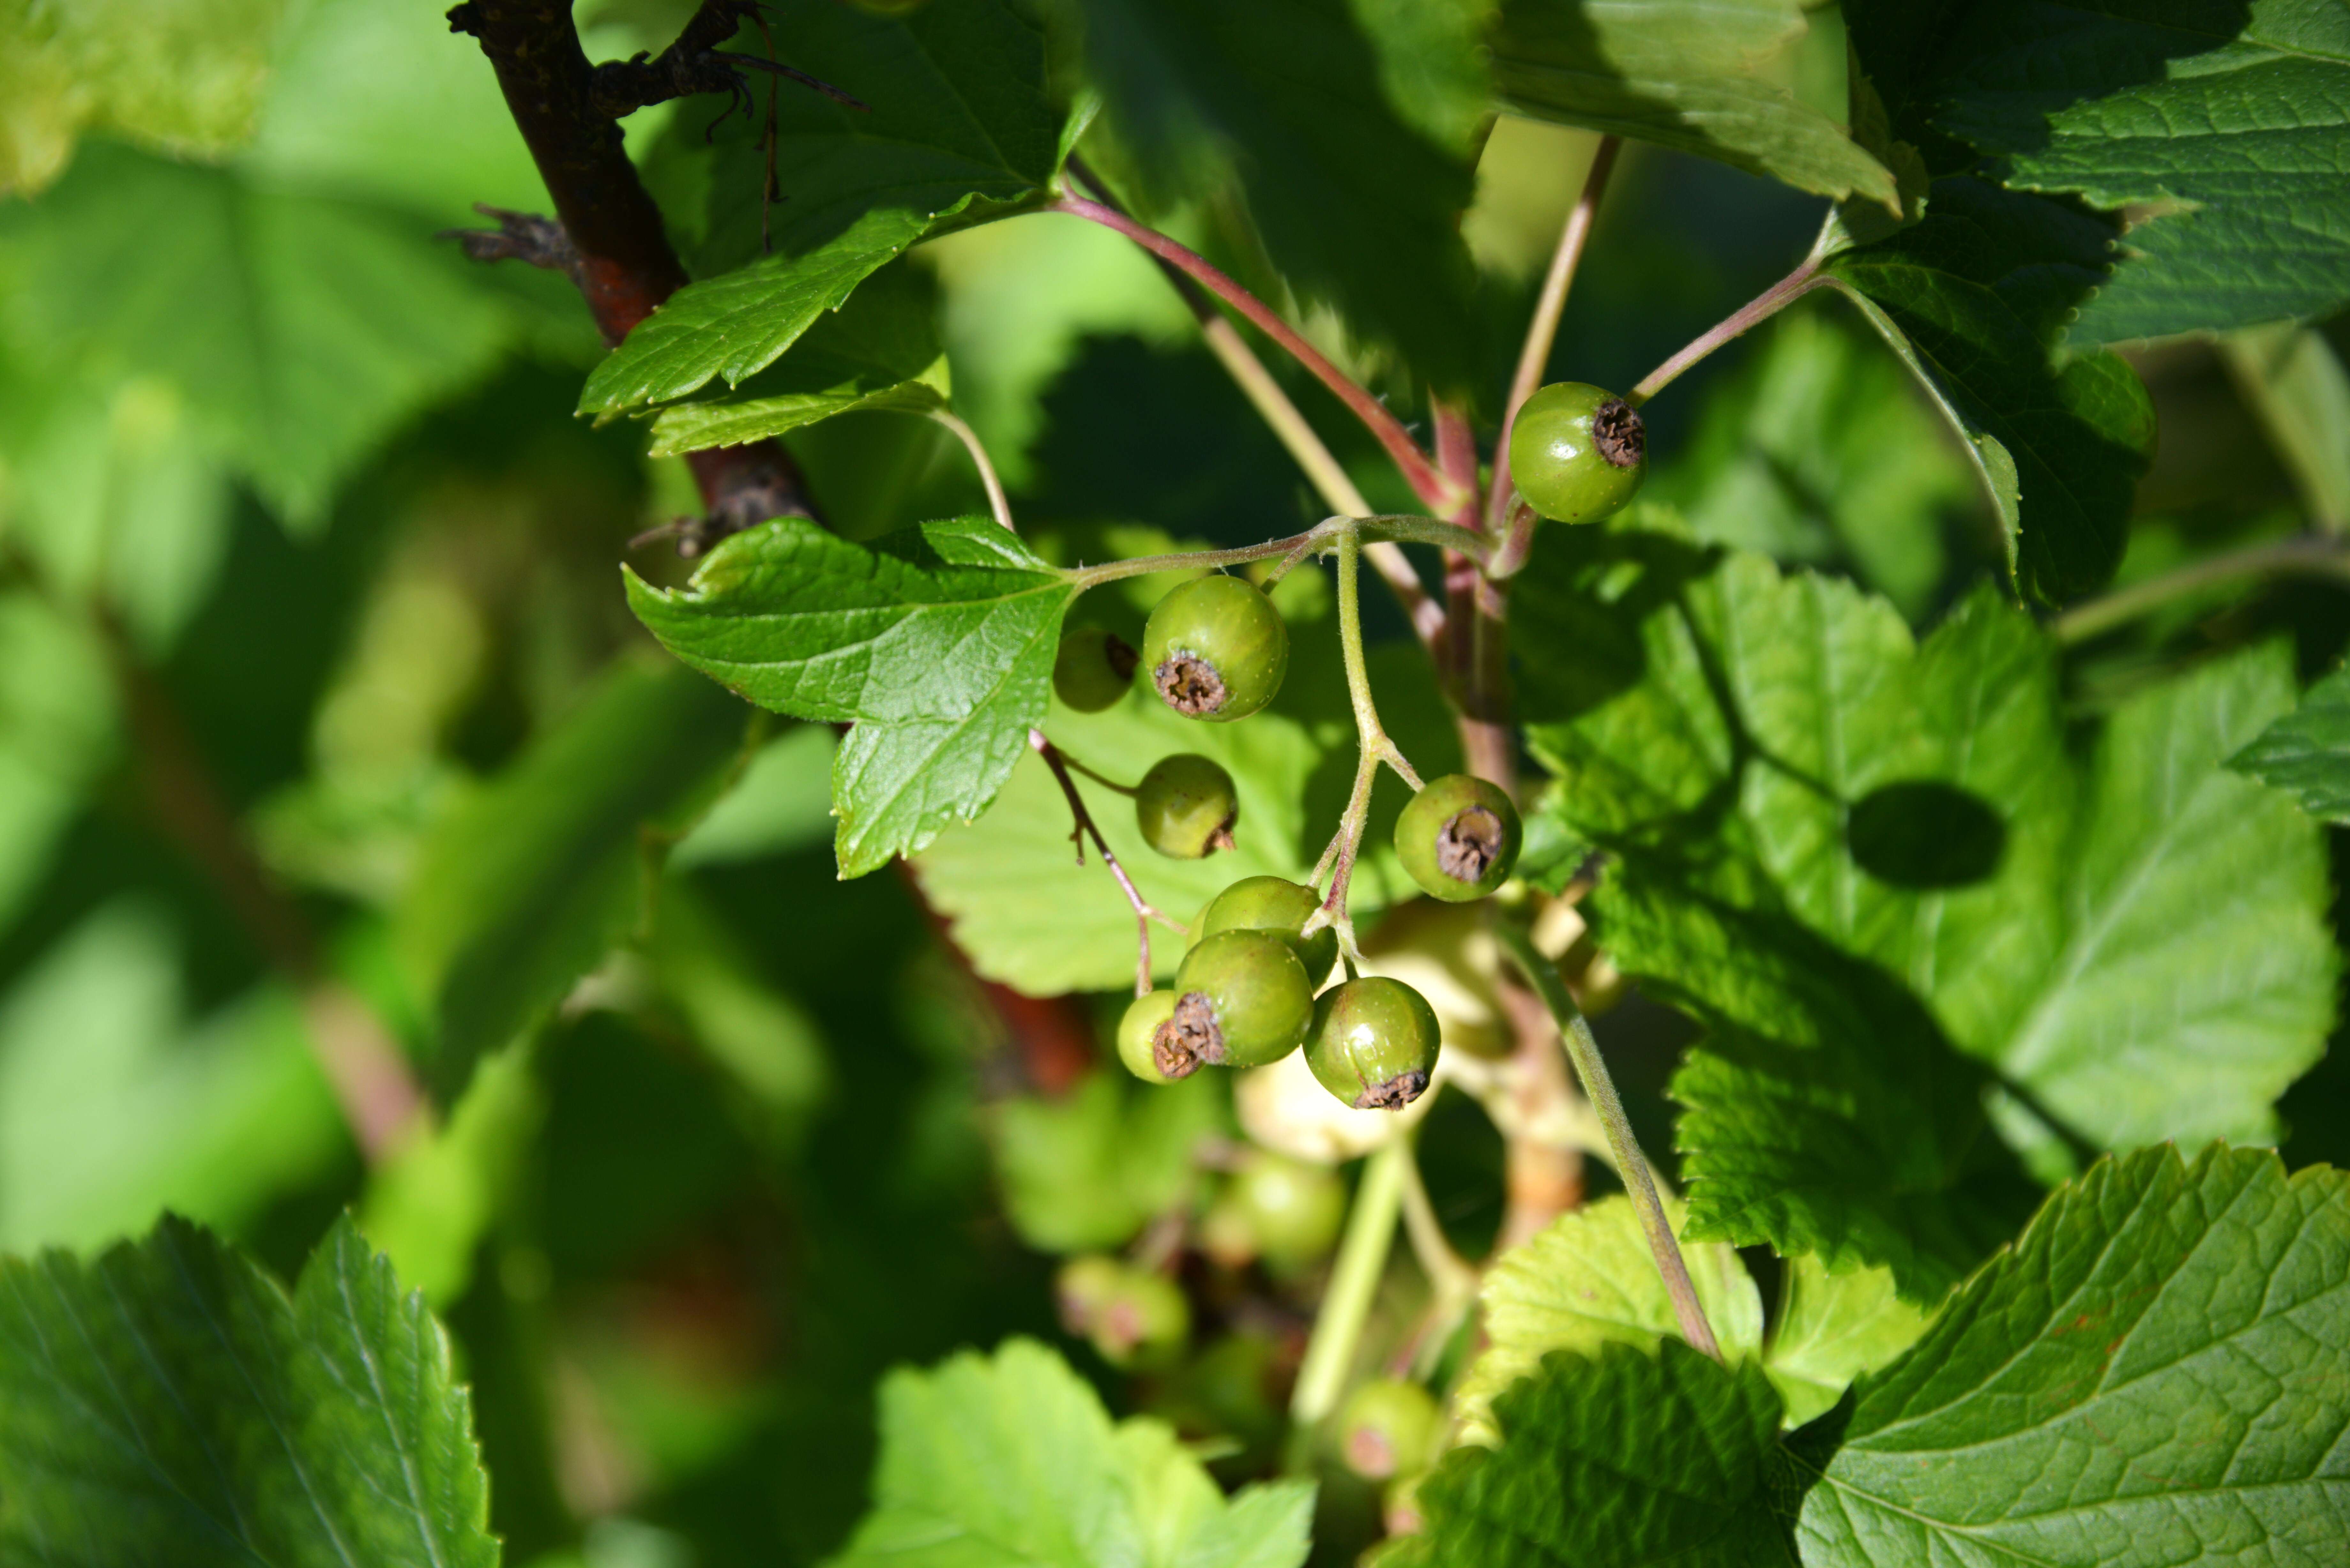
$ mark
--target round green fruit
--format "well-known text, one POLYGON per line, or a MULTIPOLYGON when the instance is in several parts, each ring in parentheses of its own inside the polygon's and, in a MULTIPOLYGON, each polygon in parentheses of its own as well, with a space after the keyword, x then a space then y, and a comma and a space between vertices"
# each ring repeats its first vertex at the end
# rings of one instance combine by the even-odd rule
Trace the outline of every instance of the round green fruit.
POLYGON ((1434 1459, 1443 1435, 1444 1417, 1439 1402, 1419 1384, 1396 1379, 1381 1379, 1364 1384, 1356 1390, 1341 1411, 1338 1445, 1347 1466, 1364 1480, 1380 1480, 1425 1469, 1434 1459))
POLYGON ((1430 780, 1404 807, 1395 829, 1395 846, 1407 871, 1424 891, 1440 899, 1458 903, 1484 897, 1505 882, 1515 864, 1523 839, 1521 820, 1507 794, 1492 782, 1462 774, 1430 780))
POLYGON ((1318 981, 1328 975, 1337 956, 1336 930, 1327 926, 1309 938, 1300 935, 1304 924, 1320 908, 1320 898, 1311 888, 1274 876, 1255 876, 1231 884, 1204 908, 1193 930, 1197 940, 1226 929, 1257 929, 1280 936, 1298 957, 1311 981, 1318 981))
POLYGON ((1296 1272, 1318 1262, 1335 1248, 1345 1217, 1347 1199, 1344 1185, 1333 1170, 1261 1149, 1251 1153, 1234 1172, 1222 1200, 1245 1223, 1257 1252, 1278 1272, 1296 1272))
POLYGON ((1064 1265, 1056 1280, 1055 1295, 1065 1327, 1089 1339, 1106 1360, 1121 1368, 1146 1369, 1166 1366, 1180 1355, 1190 1334, 1190 1304, 1178 1286, 1163 1275, 1136 1269, 1110 1258, 1094 1255, 1076 1258, 1064 1265))
POLYGON ((1298 1046, 1314 1014, 1313 987, 1295 954, 1278 936, 1253 930, 1229 930, 1208 937, 1185 956, 1175 979, 1177 1002, 1161 1036, 1160 1067, 1187 1059, 1210 1065, 1258 1066, 1279 1059, 1298 1046))
POLYGON ((1431 1008, 1419 992, 1403 982, 1382 977, 1367 977, 1344 982, 1325 992, 1315 1006, 1305 1045, 1306 1060, 1317 1080, 1336 1098, 1356 1109, 1401 1110, 1427 1089, 1440 1053, 1440 1024, 1431 1008))
POLYGON ((1181 859, 1196 859, 1233 846, 1232 831, 1237 816, 1236 788, 1229 773, 1211 759, 1193 753, 1178 753, 1162 759, 1149 770, 1137 788, 1135 798, 1138 825, 1146 843, 1160 854, 1181 859))
POLYGON ((1198 1066, 1196 1060, 1170 1056, 1166 1070, 1159 1065, 1156 1051, 1161 1030, 1172 1016, 1178 993, 1162 988, 1136 999, 1124 1013, 1116 1034, 1117 1051, 1123 1064, 1137 1077, 1153 1085, 1165 1085, 1190 1075, 1198 1066))
POLYGON ((1066 628, 1057 648, 1053 674, 1054 691, 1067 707, 1081 712, 1098 712, 1115 704, 1129 691, 1139 659, 1138 651, 1117 636, 1098 627, 1080 626, 1066 628))
POLYGON ((1508 445, 1511 479, 1522 497, 1543 517, 1571 523, 1598 522, 1620 509, 1638 489, 1646 473, 1644 425, 1639 414, 1617 395, 1583 382, 1562 382, 1541 388, 1521 406, 1513 424, 1508 445))
POLYGON ((1146 626, 1142 661, 1154 687, 1167 705, 1186 716, 1219 722, 1237 721, 1259 711, 1273 700, 1283 683, 1288 657, 1288 634, 1280 616, 1263 593, 1242 578, 1219 575, 1193 580, 1172 590, 1154 608, 1146 626))

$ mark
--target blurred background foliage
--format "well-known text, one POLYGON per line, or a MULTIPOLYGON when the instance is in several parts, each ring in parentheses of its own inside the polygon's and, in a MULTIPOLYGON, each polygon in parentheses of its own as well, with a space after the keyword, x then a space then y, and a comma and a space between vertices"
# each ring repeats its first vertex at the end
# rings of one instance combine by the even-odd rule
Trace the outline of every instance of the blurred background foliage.
MULTIPOLYGON (((0 1248, 92 1248, 172 1209, 219 1227, 286 1274, 346 1206, 448 1316, 471 1379, 510 1562, 616 1568, 816 1561, 862 1511, 875 1379, 889 1366, 1053 1325, 1048 1248, 1119 1245, 1196 1179, 1188 1151, 1231 1127, 1220 1085, 1152 1100, 1114 1074, 1041 1095, 1000 1020, 895 877, 833 878, 825 730, 777 727, 658 659, 620 600, 615 561, 673 582, 681 569, 628 540, 695 504, 681 461, 642 459, 642 431, 572 415, 598 343, 560 275, 467 265, 434 231, 470 221, 469 203, 546 204, 486 67, 431 0, 196 0, 164 7, 0 0, 0 1248), (361 998, 449 1101, 439 1134, 368 1168, 317 1062, 342 993, 361 998), (587 971, 540 1028, 533 985, 587 971)), ((955 394, 1040 536, 1134 525, 1226 545, 1292 531, 1321 512, 1149 261, 1114 234, 1063 216, 1026 216, 935 240, 900 265, 935 296, 955 394)), ((1652 491, 1704 536, 1857 579, 1925 628, 2002 559, 1993 521, 1953 444, 1896 361, 1840 303, 1818 296, 1700 367, 1652 410, 1652 491)), ((1634 144, 1626 150, 1559 336, 1553 373, 1624 386, 1801 257, 1824 203, 1720 164, 1634 144)), ((2191 340, 2137 353, 2161 429, 2118 587, 2292 530, 2324 505, 2243 344, 2191 340)), ((1231 1329, 1190 1366, 1132 1379, 1061 1338, 1118 1407, 1155 1407, 1222 1449, 1227 1476, 1264 1465, 1311 1287, 1247 1271, 1198 1284, 1231 1329)), ((2286 635, 2307 678, 2350 641, 2344 584, 2282 579, 2181 598, 2074 649, 2066 690, 2083 715, 2214 650, 2286 635)), ((1496 386, 1595 138, 1504 118, 1485 144, 1465 237, 1496 386)), ((925 420, 868 413, 789 440, 834 524, 855 537, 984 506, 951 436, 925 420)), ((1430 1116, 1422 1154, 1440 1214, 1474 1256, 1498 1223, 1499 1141, 1456 1096, 1430 1116)), ((1601 1025, 1649 1150, 1671 1146, 1661 1085, 1689 1026, 1637 997, 1601 1025)), ((2350 1085, 2339 1051, 2285 1101, 2291 1160, 2350 1158, 2350 1085)), ((678 0, 588 0, 579 8, 591 57, 660 48, 690 7, 678 0)), ((1377 451, 1316 385, 1289 388, 1377 505, 1411 509, 1377 451)), ((1253 282, 1264 277, 1228 202, 1161 213, 1166 227, 1253 282)), ((636 115, 627 134, 657 170, 691 161, 711 104, 698 99, 636 115)), ((1799 94, 1842 105, 1841 47, 1825 23, 1783 74, 1799 94)), ((1326 1497, 1324 1554, 1339 1561, 1373 1508, 1361 1486, 1326 1497)), ((1378 359, 1309 308, 1314 335, 1367 375, 1378 359)), ((1130 163, 1103 128, 1087 150, 1107 170, 1130 163)))

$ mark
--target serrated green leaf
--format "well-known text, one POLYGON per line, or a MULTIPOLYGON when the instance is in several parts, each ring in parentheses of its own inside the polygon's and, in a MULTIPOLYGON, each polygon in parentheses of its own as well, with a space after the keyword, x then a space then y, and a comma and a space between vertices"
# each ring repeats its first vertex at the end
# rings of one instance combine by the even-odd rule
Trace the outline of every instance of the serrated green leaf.
POLYGON ((1785 1511, 1790 1467, 1776 1441, 1781 1408, 1769 1381, 1752 1359, 1726 1368, 1669 1337, 1651 1354, 1623 1344, 1604 1345, 1591 1356, 1558 1352, 1494 1402, 1503 1440, 1496 1449, 1456 1449, 1419 1487, 1416 1498, 1427 1521, 1422 1533, 1380 1562, 1383 1568, 1622 1568, 1668 1563, 1718 1568, 1792 1568, 1796 1560, 1785 1511))
POLYGON ((2102 222, 2038 197, 2003 192, 1970 178, 1950 178, 1933 184, 1923 221, 1878 242, 1831 256, 1823 274, 1862 305, 1863 314, 1923 379, 1968 446, 2008 528, 2015 578, 2027 595, 2057 605, 2104 585, 2120 561, 2137 479, 2147 463, 2155 433, 2152 404, 2133 369, 2113 354, 2089 353, 2054 365, 2050 349, 2069 311, 2098 280, 2111 233, 2102 222))
POLYGON ((1421 377, 1447 389, 1466 386, 1481 323, 1470 302, 1473 271, 1456 223, 1474 193, 1468 138, 1490 94, 1479 52, 1480 0, 1426 0, 1406 6, 1378 0, 1301 0, 1275 8, 1236 0, 1081 0, 1087 74, 1101 91, 1106 115, 1164 203, 1205 193, 1229 161, 1247 193, 1250 213, 1273 263, 1301 295, 1336 306, 1358 336, 1395 348, 1421 377))
POLYGON ((13 330, 48 358, 151 375, 175 388, 196 420, 293 527, 317 526, 338 481, 382 442, 401 420, 484 370, 511 336, 505 306, 411 223, 361 204, 265 190, 231 171, 175 164, 117 147, 91 145, 57 185, 0 225, 0 249, 16 268, 7 303, 13 330), (151 243, 157 232, 174 236, 169 247, 151 243))
POLYGON ((1784 1402, 1786 1425, 1797 1428, 1833 1407, 1856 1376, 1888 1364, 1918 1340, 1934 1316, 1900 1298, 1889 1270, 1866 1267, 1833 1274, 1814 1256, 1787 1260, 1785 1300, 1763 1359, 1764 1368, 1784 1402))
POLYGON ((2189 1162, 2167 1147, 2102 1161, 2049 1200, 2018 1241, 1969 1282, 1902 1359, 1862 1382, 1835 1452, 1804 1497, 1799 1525, 1804 1563, 1814 1568, 1904 1568, 1933 1563, 2066 1563, 2134 1568, 2189 1564, 2329 1563, 2350 1536, 2350 1457, 2339 1438, 2350 1418, 2350 1179, 2323 1166, 2289 1177, 2272 1152, 2217 1147, 2189 1162))
POLYGON ((819 0, 788 0, 767 12, 793 65, 839 87, 871 106, 861 113, 807 91, 787 90, 780 99, 775 178, 785 199, 771 208, 772 254, 759 246, 760 197, 766 173, 754 123, 730 129, 708 172, 701 264, 735 268, 680 289, 590 376, 580 400, 582 412, 608 412, 686 397, 716 378, 735 386, 781 358, 826 312, 838 307, 865 279, 941 223, 972 213, 974 202, 999 209, 1034 198, 1058 170, 1065 118, 1047 94, 1045 36, 1035 19, 1008 0, 937 0, 891 18, 819 0))
POLYGON ((432 1070, 436 1087, 452 1097, 462 1088, 477 1057, 529 1027, 639 921, 660 853, 713 798, 743 743, 744 711, 723 692, 690 672, 656 663, 629 661, 613 671, 504 774, 433 826, 394 919, 395 938, 417 995, 425 999, 436 1034, 432 1070))
POLYGON ((394 1568, 494 1568, 500 1549, 487 1528, 487 1482, 476 1455, 467 1395, 455 1382, 442 1330, 344 1220, 312 1255, 291 1297, 255 1265, 188 1221, 167 1218, 143 1242, 118 1245, 87 1264, 63 1253, 0 1262, 0 1552, 20 1561, 172 1562, 206 1568, 263 1563, 334 1568, 358 1562, 394 1568))
MULTIPOLYGON (((1595 1355, 1603 1345, 1622 1344, 1652 1352, 1659 1340, 1679 1335, 1674 1313, 1630 1200, 1619 1194, 1568 1213, 1523 1245, 1511 1249, 1487 1272, 1480 1293, 1486 1344, 1452 1391, 1451 1405, 1461 1440, 1492 1445, 1500 1439, 1492 1413, 1492 1401, 1556 1350, 1595 1355)), ((1683 1251, 1700 1303, 1725 1355, 1734 1361, 1756 1355, 1762 1343, 1762 1299, 1733 1249, 1721 1243, 1684 1242, 1683 1251)), ((1668 1214, 1679 1225, 1682 1206, 1668 1199, 1668 1214)))
POLYGON ((1064 1097, 1023 1096, 1003 1101, 996 1109, 994 1147, 1006 1212, 1023 1240, 1040 1251, 1059 1253, 1113 1249, 1131 1240, 1150 1220, 1171 1208, 1195 1179, 1194 1147, 1224 1122, 1220 1085, 1205 1076, 1166 1087, 1141 1085, 1123 1073, 1096 1072, 1064 1097))
POLYGON ((1649 535, 1549 536, 1513 595, 1521 699, 1534 751, 1559 776, 1549 800, 1565 826, 1620 857, 1621 871, 1596 898, 1604 941, 1618 964, 1698 1014, 1711 1033, 1675 1081, 1694 1233, 1818 1254, 1832 1268, 1890 1265, 1910 1299, 1931 1300, 2007 1231, 2023 1189, 1982 1137, 1983 1099, 1997 1079, 2001 1127, 2045 1174, 2063 1174, 2071 1146, 2110 1147, 2155 1137, 2273 1137, 2272 1100, 2317 1056, 2330 1023, 2335 961, 2323 931, 2324 866, 2311 825, 2220 765, 2290 698, 2279 649, 2238 656, 2141 694, 2117 711, 2085 767, 2069 755, 2056 703, 2054 647, 2029 619, 1981 590, 1916 650, 1896 614, 1848 587, 1649 535))
MULTIPOLYGON (((941 359, 931 373, 904 380, 878 382, 867 377, 853 378, 819 389, 750 393, 723 401, 681 403, 663 408, 655 418, 649 456, 671 456, 712 447, 737 445, 776 436, 847 412, 891 412, 923 415, 948 406, 943 388, 945 363, 941 359)), ((795 357, 781 364, 795 366, 795 357)))
POLYGON ((833 759, 837 851, 841 876, 853 877, 927 846, 947 822, 974 817, 993 797, 1027 746, 1027 731, 1044 718, 1062 613, 1077 590, 1072 581, 989 518, 964 518, 925 524, 861 546, 802 518, 782 518, 724 541, 681 590, 655 589, 629 573, 628 594, 638 617, 682 660, 759 705, 800 718, 854 723, 833 759))
POLYGON ((1137 1417, 1113 1426, 1098 1397, 1053 1352, 1031 1341, 1014 1338, 987 1358, 967 1351, 926 1372, 901 1369, 889 1375, 881 1390, 882 1451, 873 1480, 874 1506, 832 1568, 1300 1568, 1307 1554, 1314 1488, 1295 1480, 1250 1486, 1228 1501, 1163 1424, 1137 1417))
POLYGON ((2313 685, 2292 712, 2275 720, 2251 742, 2228 759, 2228 767, 2295 796, 2308 814, 2321 820, 2350 826, 2350 670, 2338 670, 2313 685))
POLYGON ((2338 6, 2322 0, 2259 0, 2246 6, 2142 7, 2002 0, 1974 6, 1937 45, 1929 89, 1935 127, 2000 160, 2000 177, 2010 187, 2078 194, 2100 209, 2147 208, 2126 236, 2114 276, 2084 304, 2068 337, 2083 345, 2326 315, 2350 300, 2350 36, 2338 6))
POLYGON ((1835 122, 1762 74, 1768 62, 1796 46, 1807 26, 1804 6, 1794 0, 1507 0, 1493 43, 1495 81, 1507 105, 1522 113, 1696 153, 1840 201, 1856 195, 1892 209, 1898 202, 1895 177, 1835 122))

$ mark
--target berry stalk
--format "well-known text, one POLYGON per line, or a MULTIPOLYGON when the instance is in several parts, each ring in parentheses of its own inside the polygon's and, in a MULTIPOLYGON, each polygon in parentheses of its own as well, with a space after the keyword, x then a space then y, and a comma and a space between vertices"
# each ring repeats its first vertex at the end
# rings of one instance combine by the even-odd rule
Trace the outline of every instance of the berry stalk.
POLYGON ((1135 995, 1145 996, 1151 991, 1152 968, 1149 922, 1155 919, 1177 929, 1184 929, 1145 900, 1099 831, 1071 777, 1068 762, 1039 730, 1030 729, 1029 742, 1051 770, 1072 811, 1075 825, 1070 837, 1076 846, 1077 864, 1084 864, 1084 840, 1090 836, 1099 855, 1126 896, 1137 917, 1139 952, 1135 995))

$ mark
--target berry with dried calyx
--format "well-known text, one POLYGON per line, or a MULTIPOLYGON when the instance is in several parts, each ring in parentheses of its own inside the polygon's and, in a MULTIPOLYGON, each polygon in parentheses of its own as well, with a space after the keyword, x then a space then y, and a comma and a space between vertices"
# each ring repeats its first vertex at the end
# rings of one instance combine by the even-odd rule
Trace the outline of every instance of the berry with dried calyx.
POLYGON ((1644 424, 1639 414, 1619 396, 1586 383, 1563 382, 1541 388, 1522 405, 1511 428, 1508 451, 1511 479, 1521 496, 1543 517, 1571 523, 1598 522, 1620 509, 1639 488, 1646 472, 1644 424))
POLYGON ((1367 977, 1343 982, 1324 993, 1316 1004, 1306 1039, 1305 1058, 1318 1081, 1338 1100, 1357 1109, 1399 1110, 1419 1097, 1429 1085, 1440 1054, 1440 1030, 1433 1011, 1420 993, 1403 982, 1382 977, 1367 977))
POLYGON ((1381 1480, 1422 1470, 1433 1462, 1443 1436, 1443 1413, 1437 1400, 1420 1384, 1397 1379, 1378 1379, 1358 1386, 1342 1409, 1337 1435, 1341 1455, 1348 1469, 1366 1480, 1381 1480))
POLYGON ((1208 937, 1185 956, 1175 978, 1176 1005, 1161 1036, 1168 1047, 1167 1058, 1191 1058, 1208 1065, 1253 1066, 1277 1060, 1298 1046, 1315 1012, 1312 985, 1293 950, 1277 936, 1262 931, 1229 930, 1208 937))
POLYGON ((1487 896, 1506 880, 1515 865, 1522 839, 1521 820, 1507 794, 1492 782, 1466 774, 1451 774, 1430 781, 1403 808, 1395 829, 1395 846, 1407 871, 1424 891, 1445 901, 1465 901, 1487 896))
POLYGON ((1174 858, 1195 859, 1233 846, 1232 831, 1237 820, 1236 789, 1230 773, 1211 759, 1195 753, 1176 753, 1156 763, 1139 783, 1135 796, 1138 825, 1146 842, 1158 852, 1174 858))
POLYGON ((1053 675, 1054 691, 1067 707, 1081 712, 1098 712, 1115 704, 1131 689, 1133 674, 1140 659, 1137 650, 1116 635, 1097 627, 1081 626, 1065 628, 1056 651, 1053 675))
POLYGON ((1122 1063, 1137 1078, 1161 1086, 1189 1076, 1200 1064, 1194 1058, 1170 1053, 1162 1063, 1159 1053, 1162 1033, 1173 1012, 1178 993, 1161 988, 1134 1000, 1122 1017, 1116 1034, 1116 1048, 1122 1063))
POLYGON ((1142 661, 1154 688, 1167 705, 1186 716, 1219 722, 1238 720, 1258 711, 1273 700, 1282 685, 1289 655, 1285 624, 1264 594, 1242 578, 1219 575, 1193 580, 1172 590, 1154 608, 1146 626, 1142 661))
POLYGON ((1317 982, 1329 974, 1338 954, 1336 929, 1326 927, 1308 938, 1300 934, 1304 925, 1320 906, 1320 898, 1311 888, 1276 877, 1257 875, 1231 884, 1203 909, 1193 929, 1196 940, 1227 929, 1256 929, 1280 936, 1297 955, 1310 980, 1317 982))
POLYGON ((1087 1337, 1107 1361, 1124 1369, 1146 1369, 1167 1365, 1178 1357, 1190 1334, 1190 1303, 1175 1282, 1159 1274, 1138 1269, 1104 1255, 1072 1258, 1060 1271, 1055 1282, 1055 1297, 1063 1324, 1069 1332, 1087 1337))

